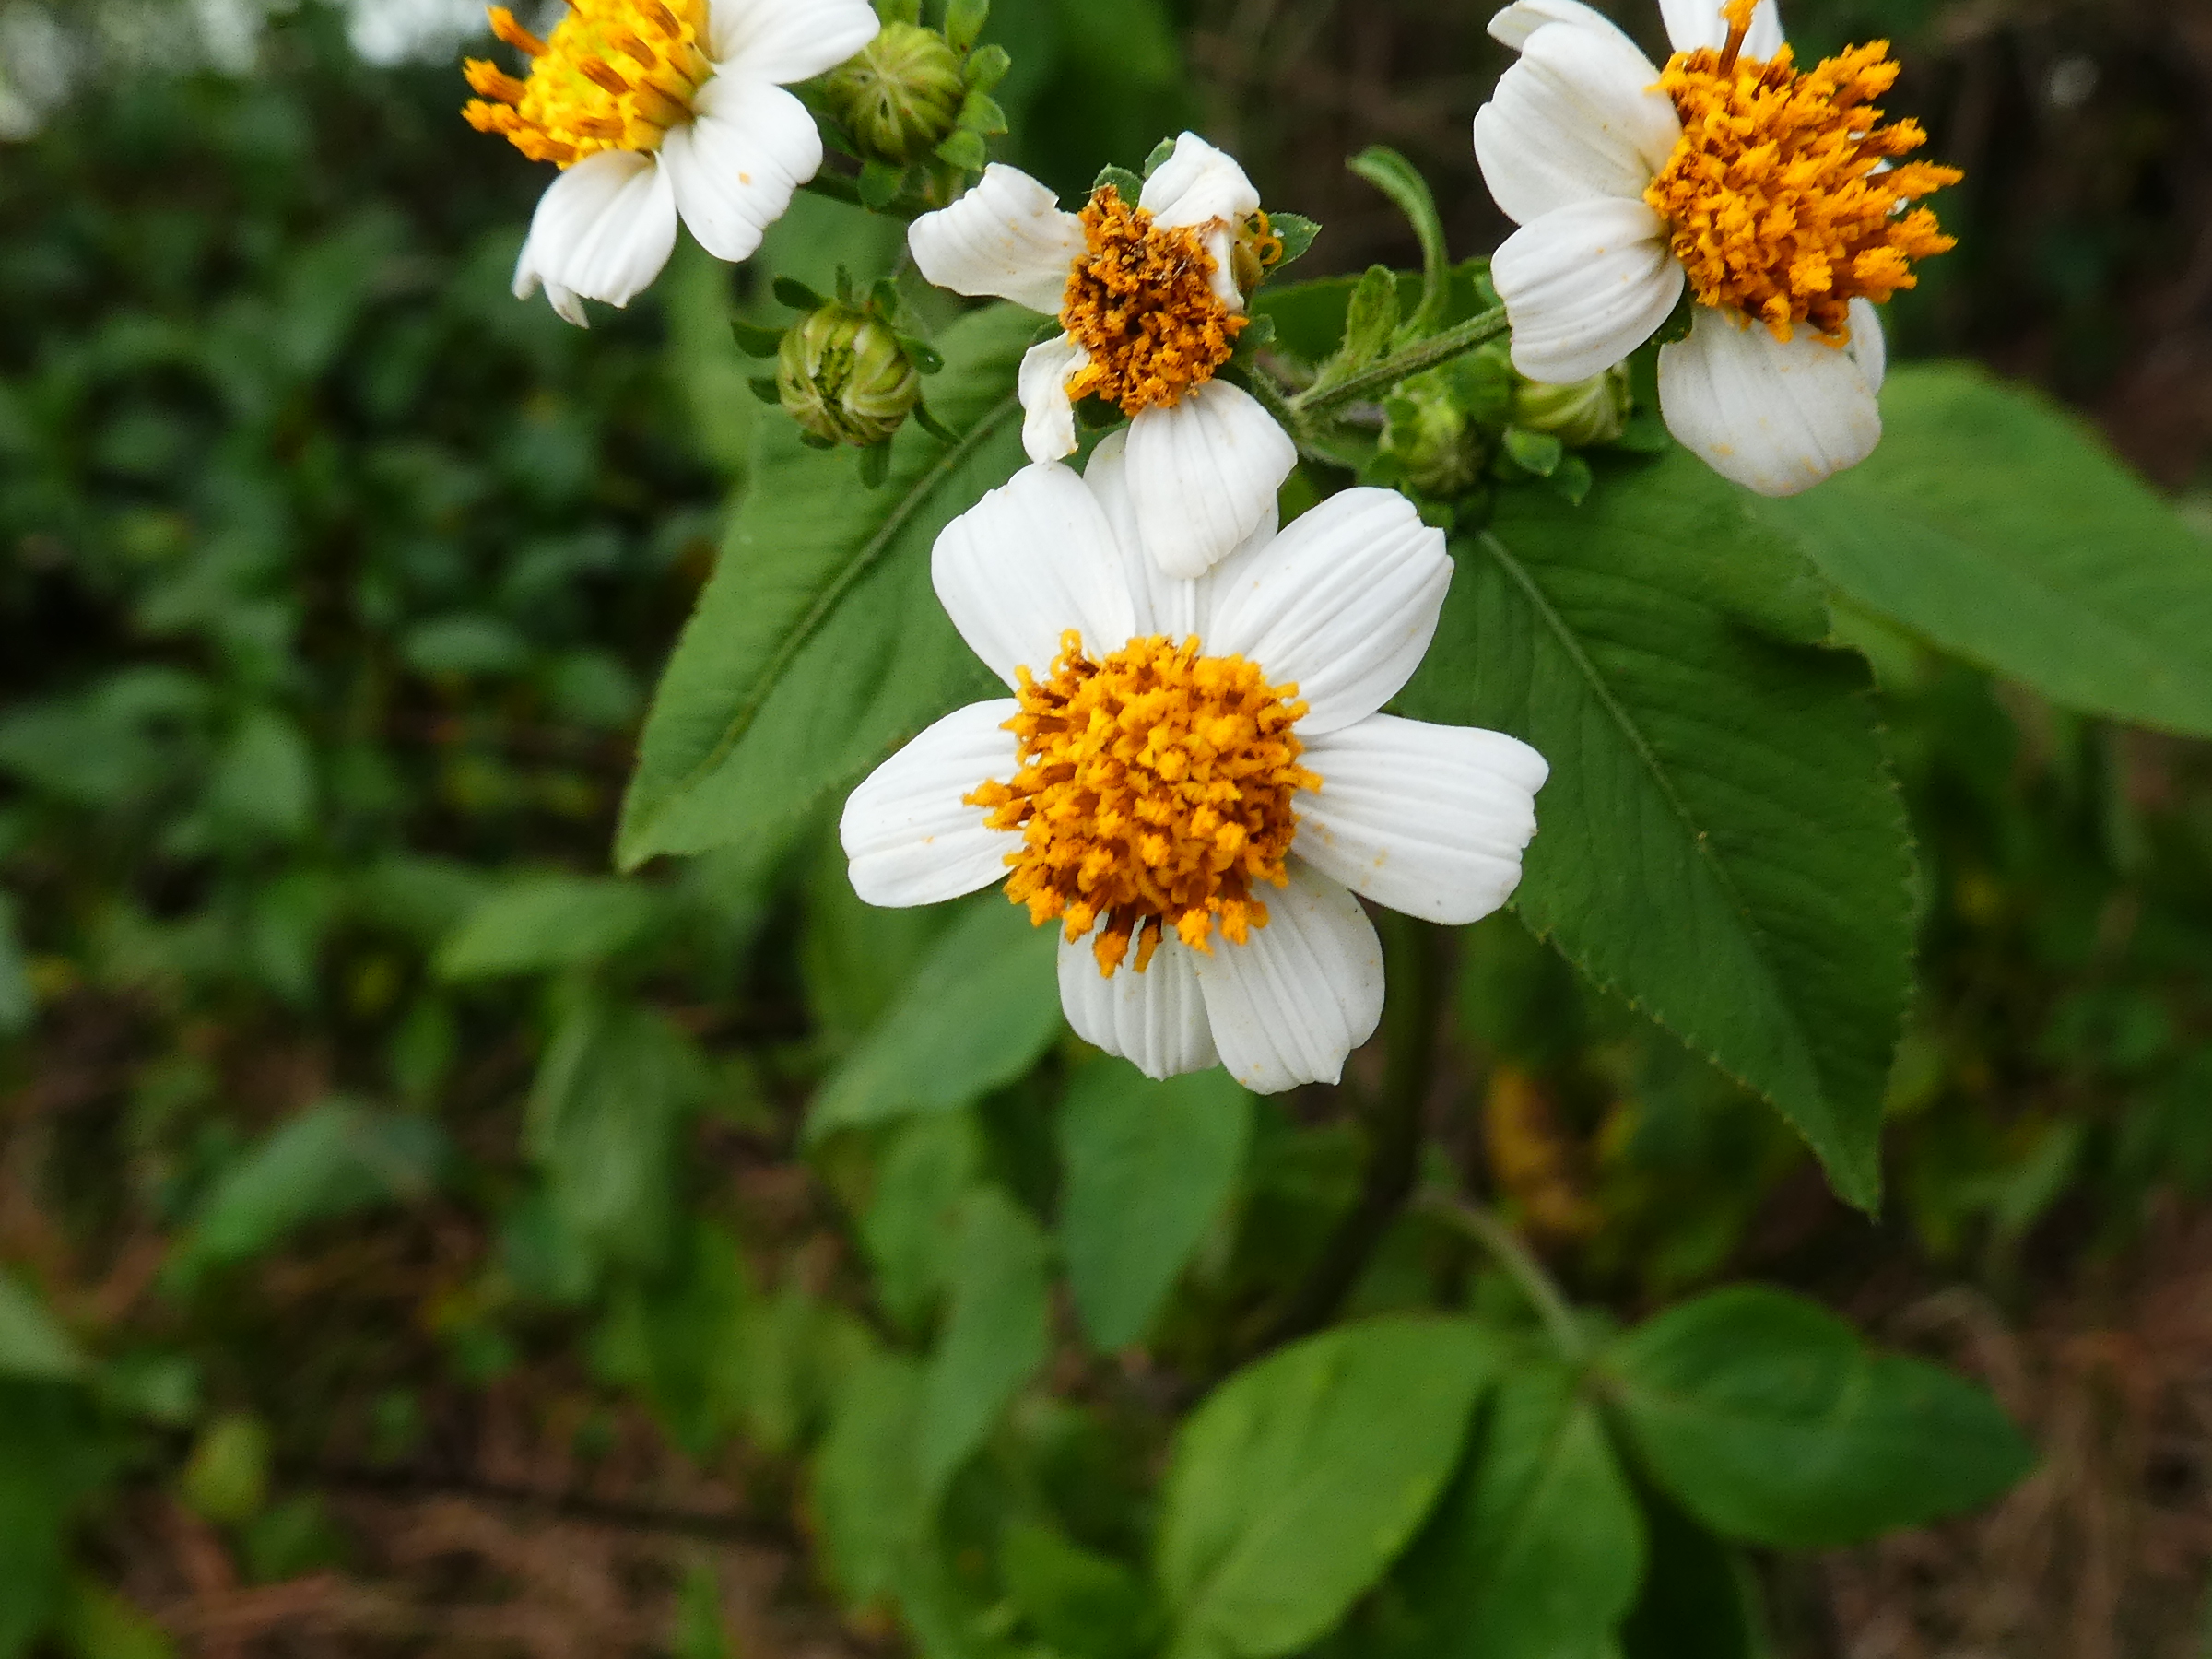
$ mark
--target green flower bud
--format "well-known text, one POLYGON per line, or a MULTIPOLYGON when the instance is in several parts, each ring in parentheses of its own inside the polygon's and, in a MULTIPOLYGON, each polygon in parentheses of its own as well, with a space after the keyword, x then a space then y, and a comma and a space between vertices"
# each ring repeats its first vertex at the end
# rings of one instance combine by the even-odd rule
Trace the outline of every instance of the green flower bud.
POLYGON ((1483 432, 1471 416, 1451 376, 1441 371, 1431 371, 1403 383, 1386 404, 1387 422, 1381 440, 1381 450, 1399 461, 1405 480, 1421 494, 1443 500, 1465 495, 1481 480, 1488 450, 1483 432))
POLYGON ((778 348, 776 387, 782 407, 808 432, 826 441, 866 448, 888 440, 921 398, 921 374, 888 325, 866 312, 833 303, 812 313, 785 333, 778 348))
POLYGON ((1628 368, 1624 364, 1585 380, 1565 385, 1518 380, 1514 390, 1511 425, 1556 436, 1571 450, 1612 441, 1625 431, 1633 402, 1628 368))
POLYGON ((960 57, 940 34, 911 23, 894 21, 884 24, 873 42, 829 75, 822 87, 830 110, 867 158, 902 165, 924 157, 954 133, 968 90, 960 57))

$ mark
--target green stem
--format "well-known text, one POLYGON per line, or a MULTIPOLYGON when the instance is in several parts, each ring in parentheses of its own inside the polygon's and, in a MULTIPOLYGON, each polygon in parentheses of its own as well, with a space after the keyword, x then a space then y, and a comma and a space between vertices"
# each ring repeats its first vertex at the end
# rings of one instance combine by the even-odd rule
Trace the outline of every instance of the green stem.
POLYGON ((1326 386, 1317 386, 1288 401, 1294 418, 1302 421, 1394 386, 1401 382, 1472 349, 1506 332, 1509 325, 1505 310, 1500 306, 1395 352, 1360 372, 1326 386))
POLYGON ((1421 1206, 1430 1214, 1460 1230, 1485 1250, 1516 1286, 1543 1324, 1562 1356, 1572 1361, 1586 1358, 1587 1342, 1574 1312, 1545 1267, 1494 1212, 1463 1200, 1436 1196, 1421 1206))

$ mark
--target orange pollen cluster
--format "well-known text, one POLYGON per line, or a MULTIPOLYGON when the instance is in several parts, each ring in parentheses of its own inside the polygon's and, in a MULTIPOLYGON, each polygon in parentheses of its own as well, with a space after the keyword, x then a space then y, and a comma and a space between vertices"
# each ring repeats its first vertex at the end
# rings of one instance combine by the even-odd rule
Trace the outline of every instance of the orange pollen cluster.
POLYGON ((1067 382, 1071 398, 1095 394, 1133 418, 1147 407, 1175 404, 1185 392, 1208 381, 1229 358, 1248 318, 1228 307, 1210 285, 1217 263, 1194 228, 1159 229, 1147 210, 1128 206, 1110 184, 1097 191, 1080 214, 1088 246, 1072 268, 1060 318, 1064 329, 1088 353, 1088 363, 1067 382))
POLYGON ((1094 664, 1071 630, 1048 681, 1020 670, 1019 713, 1006 724, 1018 738, 1018 768, 1011 783, 987 782, 964 800, 988 809, 991 828, 1021 833, 1023 847, 1007 856, 1009 899, 1028 906, 1034 924, 1061 920, 1071 943, 1103 921, 1092 947, 1102 974, 1110 977, 1135 946, 1135 970, 1142 973, 1170 927, 1188 947, 1210 954, 1213 927, 1238 945, 1269 918, 1253 887, 1288 883, 1285 861, 1296 832, 1295 794, 1321 788, 1321 778, 1298 763, 1303 748, 1292 729, 1306 712, 1294 685, 1270 686, 1256 665, 1240 656, 1204 656, 1194 636, 1177 647, 1162 637, 1138 639, 1094 664))
POLYGON ((714 68, 707 54, 710 0, 570 0, 570 9, 547 41, 524 29, 506 7, 493 6, 488 14, 495 35, 530 58, 527 78, 516 79, 486 59, 466 60, 464 72, 477 98, 464 108, 465 118, 478 131, 503 135, 529 158, 567 166, 604 149, 653 152, 669 129, 691 119, 693 100, 714 68))
POLYGON ((1786 45, 1768 63, 1740 56, 1752 8, 1751 0, 1731 0, 1727 47, 1676 54, 1659 80, 1681 116, 1683 137, 1644 198, 1671 228, 1671 243, 1700 302, 1741 310, 1787 342, 1795 324, 1808 322, 1832 344, 1849 339, 1848 302, 1861 297, 1878 303, 1916 284, 1912 264, 1954 247, 1930 210, 1909 205, 1964 177, 1958 170, 1924 162, 1883 165, 1923 147, 1926 134, 1911 119, 1883 126, 1883 112, 1872 102, 1890 90, 1900 72, 1885 41, 1856 48, 1800 73, 1786 45))

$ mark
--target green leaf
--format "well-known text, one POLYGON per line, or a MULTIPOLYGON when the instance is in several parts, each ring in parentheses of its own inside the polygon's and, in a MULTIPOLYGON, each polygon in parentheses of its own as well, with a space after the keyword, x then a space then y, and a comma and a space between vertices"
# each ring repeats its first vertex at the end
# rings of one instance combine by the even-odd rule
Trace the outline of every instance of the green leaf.
POLYGON ((909 1334, 923 1328, 952 1268, 957 1236, 954 1227, 961 1200, 979 1180, 984 1149, 973 1112, 966 1111, 919 1115, 900 1125, 882 1159, 872 1199, 860 1222, 860 1234, 875 1268, 877 1295, 892 1320, 909 1334))
POLYGON ((1287 268, 1304 255, 1311 248, 1323 228, 1318 222, 1300 215, 1290 213, 1269 213, 1269 229, 1281 241, 1283 249, 1281 255, 1270 269, 1271 276, 1287 268))
POLYGON ((1654 1481, 1723 1536, 1791 1549, 1841 1546, 1978 1507, 2002 1494, 2030 1470, 2034 1452, 1988 1394, 1930 1363, 1869 1352, 1848 1324, 1808 1301, 1759 1287, 1735 1287, 1675 1308, 1617 1341, 1605 1359, 1624 1423, 1654 1481))
POLYGON ((1653 463, 1608 463, 1590 500, 1578 509, 1531 488, 1504 491, 1489 531, 1454 545, 1458 569, 1432 651, 1400 703, 1415 717, 1502 729, 1531 742, 1552 765, 1516 905, 1524 921, 1596 980, 1781 1109, 1818 1153, 1839 1192, 1864 1208, 1878 1203, 1880 1107, 1910 982, 1912 850, 1856 655, 1810 647, 1828 629, 1814 575, 1785 541, 1749 519, 1741 496, 1683 453, 1653 463))
POLYGON ((872 1354, 855 1367, 840 1391, 828 1432, 812 1470, 813 1511, 818 1518, 829 1569, 848 1606, 861 1607, 888 1594, 901 1574, 902 1560, 919 1547, 925 1529, 914 1448, 921 1406, 921 1367, 903 1355, 872 1354))
POLYGON ((38 1299, 6 1272, 0 1270, 0 1376, 30 1381, 67 1382, 84 1376, 88 1363, 80 1348, 38 1299))
POLYGON ((80 1574, 69 1583, 60 1615, 57 1633, 61 1647, 75 1659, 174 1659, 175 1645, 165 1630, 129 1602, 94 1579, 80 1574))
POLYGON ((1747 1560, 1662 1496, 1647 1491, 1642 1494, 1649 1559, 1642 1593, 1622 1630, 1624 1659, 1766 1659, 1768 1649, 1756 1581, 1747 1560))
POLYGON ((1041 1366, 1049 1348, 1048 1241, 1030 1215, 995 1187, 980 1187, 971 1194, 964 1206, 950 1281, 950 1313, 925 1375, 915 1452, 924 1500, 935 1502, 959 1467, 984 1441, 1017 1393, 1041 1366))
POLYGON ((290 1119, 253 1147, 218 1180, 178 1248, 174 1269, 187 1282, 203 1271, 259 1255, 304 1225, 389 1203, 418 1202, 436 1189, 451 1153, 441 1129, 425 1119, 373 1112, 354 1102, 333 1100, 290 1119))
POLYGON ((272 1448, 267 1424, 252 1413, 231 1413, 213 1420, 200 1431, 180 1479, 181 1491, 192 1509, 207 1520, 236 1527, 260 1513, 268 1498, 272 1448))
POLYGON ((1388 351, 1399 324, 1401 305, 1398 275, 1379 265, 1369 267, 1352 289, 1347 311, 1342 340, 1314 382, 1314 390, 1324 390, 1371 366, 1388 351))
POLYGON ((687 1570, 679 1586, 674 1631, 667 1645, 671 1659, 736 1659, 736 1650, 722 1614, 722 1591, 719 1576, 711 1561, 694 1561, 687 1570))
POLYGON ((1450 302, 1451 264, 1443 228, 1428 182, 1403 155, 1385 146, 1372 146, 1349 160, 1348 169, 1383 192, 1407 218, 1423 249, 1423 286, 1419 307, 1405 326, 1402 336, 1411 340, 1433 333, 1440 327, 1450 302))
POLYGON ((1056 965, 1057 935, 1053 929, 1033 927, 1025 911, 993 891, 968 902, 959 922, 939 937, 886 1017, 828 1078, 809 1112, 806 1139, 816 1142, 835 1130, 916 1112, 950 1110, 965 1105, 1024 1075, 1062 1031, 1056 965))
POLYGON ((0 1659, 20 1659, 65 1607, 67 1535, 77 1507, 105 1478, 111 1457, 97 1437, 80 1390, 53 1384, 0 1382, 0 1659))
POLYGON ((1182 1426, 1163 1490, 1157 1571, 1177 1624, 1171 1653, 1188 1659, 1212 1652, 1254 1659, 1293 1652, 1319 1638, 1382 1576, 1424 1520, 1456 1465, 1476 1399, 1494 1376, 1495 1351, 1468 1322, 1437 1317, 1392 1317, 1340 1327, 1288 1347, 1230 1377, 1182 1426))
POLYGON ((2026 388, 2001 382, 1970 364, 1938 364, 1898 369, 1883 392, 1884 440, 1870 460, 1797 499, 1756 503, 1759 515, 1794 535, 1839 591, 1948 652, 2023 682, 2065 707, 2191 735, 2212 735, 2212 546, 2111 453, 2082 422, 2026 388))
POLYGON ((0 892, 0 1041, 18 1037, 29 1029, 36 1014, 36 998, 20 935, 18 905, 12 895, 0 892))
POLYGON ((1634 1499, 1593 1403, 1584 1397, 1574 1371, 1553 1360, 1521 1354, 1507 1361, 1481 1425, 1473 1454, 1428 1532, 1408 1557, 1401 1578, 1423 1636, 1412 1649, 1427 1659, 1548 1659, 1563 1654, 1597 1659, 1635 1601, 1643 1569, 1643 1535, 1634 1499))
POLYGON ((660 894, 637 883, 553 873, 524 876, 488 893, 438 949, 434 969, 441 979, 456 981, 538 972, 603 960, 638 943, 665 912, 660 894))
POLYGON ((1110 1351, 1141 1340, 1207 1230, 1221 1215, 1243 1165, 1253 1124, 1253 1098, 1218 1068, 1159 1083, 1125 1062, 1114 1060, 1089 1065, 1078 1073, 1061 1108, 1059 1129, 1064 1174, 1060 1226, 1071 1291, 1086 1332, 1094 1347, 1110 1351))
POLYGON ((282 841, 297 841, 312 824, 315 805, 314 762, 304 735, 292 722, 272 710, 263 709, 247 715, 218 761, 207 793, 210 815, 227 835, 282 841))
POLYGON ((1071 1659, 1143 1659, 1153 1652, 1160 1616, 1143 1580, 1122 1562, 1076 1545, 1056 1531, 1030 1522, 1009 1527, 1000 1546, 999 1565, 1008 1599, 1052 1650, 1071 1659))
POLYGON ((946 620, 930 586, 929 550, 943 526, 1023 465, 1014 375, 1035 325, 1031 312, 997 305, 962 318, 938 339, 947 366, 931 383, 932 409, 964 438, 948 447, 917 431, 898 444, 888 484, 877 492, 855 491, 844 457, 809 453, 790 422, 764 422, 746 498, 733 522, 722 560, 675 651, 649 715, 618 836, 618 859, 627 869, 657 853, 696 852, 756 837, 852 782, 943 712, 997 688, 946 620))

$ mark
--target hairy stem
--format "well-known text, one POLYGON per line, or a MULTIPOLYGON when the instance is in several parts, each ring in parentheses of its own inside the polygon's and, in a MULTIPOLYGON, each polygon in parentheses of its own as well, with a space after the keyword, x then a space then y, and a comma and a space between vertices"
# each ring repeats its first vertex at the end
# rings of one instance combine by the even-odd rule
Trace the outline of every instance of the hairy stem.
POLYGON ((1398 350, 1347 379, 1324 386, 1317 386, 1288 400, 1294 421, 1302 422, 1389 388, 1412 376, 1455 358, 1508 331, 1505 309, 1500 306, 1398 350))
POLYGON ((1460 1230, 1481 1247, 1513 1282, 1545 1326, 1562 1357, 1573 1361, 1585 1357, 1587 1344, 1573 1311, 1546 1268, 1493 1211, 1460 1199, 1439 1197, 1424 1202, 1423 1210, 1460 1230))

